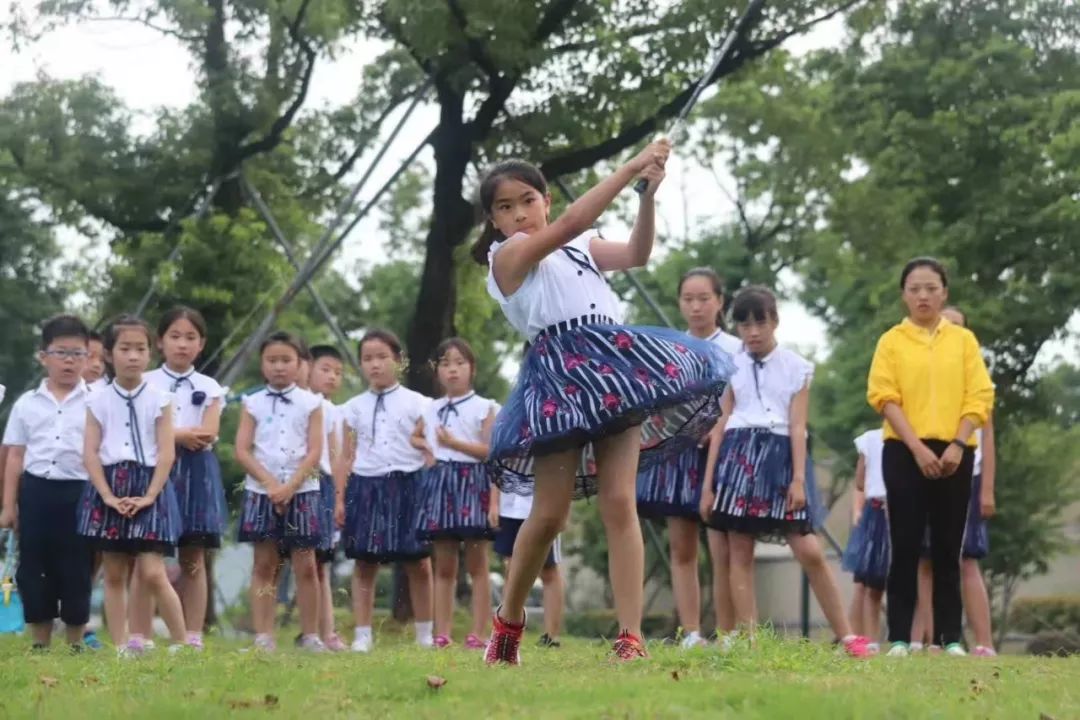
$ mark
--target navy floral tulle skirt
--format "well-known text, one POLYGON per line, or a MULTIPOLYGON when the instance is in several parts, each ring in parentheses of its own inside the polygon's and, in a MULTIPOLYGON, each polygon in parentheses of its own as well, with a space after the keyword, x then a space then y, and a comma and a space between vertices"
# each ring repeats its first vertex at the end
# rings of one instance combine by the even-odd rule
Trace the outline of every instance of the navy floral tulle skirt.
MULTIPOLYGON (((174 489, 168 481, 153 504, 131 517, 126 517, 106 505, 93 484, 88 482, 79 505, 77 532, 87 538, 97 550, 124 554, 153 553, 172 555, 180 535, 182 520, 174 489)), ((144 496, 150 486, 155 468, 134 462, 124 462, 104 467, 106 480, 114 495, 119 498, 144 496)))
POLYGON ((246 490, 244 496, 239 525, 238 541, 248 543, 275 542, 280 552, 286 553, 296 550, 305 550, 317 547, 322 536, 321 495, 317 489, 296 493, 280 514, 266 494, 246 490))
POLYGON ((596 471, 591 443, 640 425, 642 437, 639 471, 698 444, 720 416, 719 398, 734 369, 730 357, 712 342, 695 339, 675 329, 617 325, 607 318, 592 316, 556 324, 540 333, 530 346, 511 395, 497 417, 491 444, 490 460, 497 465, 496 482, 502 491, 525 495, 533 493, 532 458, 580 448, 575 498, 596 494, 596 471))
POLYGON ((796 512, 788 509, 787 495, 793 478, 792 459, 790 438, 762 428, 742 428, 725 431, 715 471, 716 502, 708 525, 714 529, 749 534, 762 541, 781 542, 790 534, 810 534, 823 525, 827 513, 821 502, 816 484, 813 464, 808 448, 805 471, 805 506, 796 512))
POLYGON ((637 508, 640 516, 655 519, 673 517, 700 521, 700 503, 708 449, 699 448, 695 445, 679 453, 666 458, 639 472, 637 479, 637 508))
POLYGON ((182 529, 178 544, 182 546, 194 546, 210 548, 218 548, 228 520, 228 508, 225 496, 219 461, 212 450, 194 451, 178 446, 176 460, 169 480, 174 486, 182 518, 182 529))
POLYGON ((491 540, 496 535, 487 522, 491 491, 490 467, 485 463, 440 461, 434 466, 421 472, 420 508, 417 522, 419 539, 424 541, 437 540, 491 540))
POLYGON ((420 471, 414 472, 397 472, 382 476, 363 476, 353 473, 349 477, 345 495, 346 516, 341 542, 347 557, 369 563, 410 562, 420 560, 430 555, 430 545, 420 540, 417 532, 418 526, 420 471))
POLYGON ((884 500, 872 499, 866 502, 858 522, 853 528, 842 558, 842 566, 844 570, 853 574, 854 581, 876 590, 885 590, 890 563, 891 550, 888 521, 884 500))

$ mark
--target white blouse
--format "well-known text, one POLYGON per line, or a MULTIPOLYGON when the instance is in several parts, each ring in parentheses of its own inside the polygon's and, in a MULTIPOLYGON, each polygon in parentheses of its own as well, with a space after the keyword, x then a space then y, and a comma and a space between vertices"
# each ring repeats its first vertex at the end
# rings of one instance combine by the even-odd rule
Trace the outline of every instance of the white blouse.
POLYGON ((790 410, 791 402, 796 394, 810 385, 814 370, 814 365, 792 351, 778 347, 766 357, 757 361, 746 351, 739 352, 733 358, 736 371, 729 384, 734 395, 734 408, 724 430, 746 428, 763 428, 779 435, 789 435, 790 410))
POLYGON ((3 437, 3 445, 25 447, 23 466, 25 472, 50 480, 88 480, 83 458, 85 424, 89 392, 82 380, 61 402, 48 389, 48 381, 43 379, 38 388, 22 395, 12 407, 3 437))
POLYGON ((459 440, 471 443, 484 443, 482 428, 484 422, 495 407, 495 403, 472 392, 464 396, 453 399, 445 397, 432 401, 428 406, 424 414, 425 434, 436 460, 474 463, 479 462, 476 457, 444 446, 438 442, 436 430, 441 426, 446 427, 449 433, 459 440))
POLYGON ((87 408, 102 428, 102 437, 99 454, 102 465, 107 466, 130 461, 152 467, 157 465, 158 451, 156 432, 156 423, 161 414, 169 408, 170 400, 169 395, 160 391, 145 381, 131 393, 114 382, 104 389, 90 394, 87 408))
POLYGON ((854 442, 857 451, 863 457, 866 468, 865 483, 865 495, 867 499, 883 499, 887 496, 883 475, 882 460, 884 443, 883 430, 879 428, 864 433, 857 437, 854 442))
POLYGON ((178 375, 164 367, 159 368, 145 374, 144 378, 152 385, 171 396, 174 414, 174 427, 188 429, 201 427, 206 410, 215 400, 224 397, 226 391, 211 377, 197 372, 192 367, 188 372, 178 375))
POLYGON ((733 356, 742 351, 743 347, 742 340, 719 329, 713 334, 707 340, 717 345, 724 351, 733 356))
POLYGON ((381 392, 367 391, 355 397, 341 407, 341 419, 345 426, 356 434, 356 455, 352 470, 355 474, 367 477, 379 477, 395 472, 415 472, 424 465, 423 454, 411 444, 411 438, 431 399, 400 385, 381 392))
MULTIPOLYGON (((243 406, 255 421, 254 444, 254 457, 266 470, 283 484, 289 482, 301 464, 308 451, 308 436, 312 414, 322 406, 322 397, 293 385, 280 391, 267 387, 243 398, 243 406)), ((297 492, 309 492, 319 490, 318 475, 313 472, 302 483, 297 492)), ((266 490, 258 480, 248 474, 245 478, 245 489, 258 494, 266 494, 266 490)))
MULTIPOLYGON (((510 297, 502 294, 490 268, 487 279, 487 291, 500 305, 511 325, 530 340, 547 328, 560 322, 594 314, 609 318, 614 322, 621 322, 623 315, 617 299, 591 255, 590 242, 598 233, 594 230, 590 230, 547 256, 529 272, 521 286, 510 297)), ((495 256, 507 242, 493 244, 489 254, 489 268, 493 265, 495 256)))

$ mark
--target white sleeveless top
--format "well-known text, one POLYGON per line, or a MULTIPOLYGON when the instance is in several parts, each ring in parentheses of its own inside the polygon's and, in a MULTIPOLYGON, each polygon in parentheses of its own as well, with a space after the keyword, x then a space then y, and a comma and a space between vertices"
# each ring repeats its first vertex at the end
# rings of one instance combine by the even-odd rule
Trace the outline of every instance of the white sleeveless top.
POLYGON ((530 271, 521 286, 510 296, 503 295, 490 268, 493 264, 495 255, 506 245, 505 241, 493 245, 489 252, 488 292, 500 305, 505 315, 513 327, 530 340, 543 330, 560 322, 588 315, 606 316, 616 323, 622 322, 623 313, 616 297, 591 255, 590 242, 598 233, 594 230, 590 230, 547 256, 530 271))
POLYGON ((424 413, 425 434, 436 460, 474 463, 479 462, 475 457, 441 445, 438 441, 436 431, 439 426, 446 427, 450 434, 460 440, 471 443, 484 443, 482 435, 483 423, 495 407, 495 403, 491 400, 478 396, 474 391, 464 396, 452 399, 444 397, 434 401, 428 406, 424 413))
POLYGON ((743 428, 763 428, 779 435, 789 435, 790 405, 795 395, 810 384, 814 371, 814 365, 792 351, 777 346, 767 357, 757 362, 747 351, 738 352, 733 358, 736 371, 731 379, 730 384, 734 397, 734 409, 724 430, 733 430, 743 428))

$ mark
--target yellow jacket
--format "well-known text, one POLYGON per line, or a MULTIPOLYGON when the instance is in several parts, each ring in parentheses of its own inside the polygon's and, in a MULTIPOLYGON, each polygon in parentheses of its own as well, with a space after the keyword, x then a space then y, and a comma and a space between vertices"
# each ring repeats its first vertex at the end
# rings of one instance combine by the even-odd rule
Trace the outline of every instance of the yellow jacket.
MULTIPOLYGON (((888 402, 898 404, 920 439, 953 440, 961 419, 968 418, 978 427, 985 423, 991 411, 994 399, 994 387, 981 354, 977 339, 971 331, 942 318, 935 331, 929 331, 906 319, 882 335, 875 350, 868 379, 867 400, 879 415, 888 402)), ((883 433, 886 439, 900 439, 886 420, 883 433)), ((976 435, 972 434, 968 445, 976 446, 976 435)))

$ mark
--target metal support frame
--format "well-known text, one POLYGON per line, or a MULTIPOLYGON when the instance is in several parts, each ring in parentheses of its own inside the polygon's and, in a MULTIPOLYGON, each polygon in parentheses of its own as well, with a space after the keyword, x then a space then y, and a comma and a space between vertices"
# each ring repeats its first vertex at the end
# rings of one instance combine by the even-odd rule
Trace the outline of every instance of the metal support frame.
POLYGON ((260 322, 255 331, 246 338, 237 352, 222 365, 217 378, 225 387, 231 385, 239 375, 248 359, 271 328, 279 315, 324 265, 332 253, 337 250, 356 225, 411 164, 431 139, 431 133, 424 139, 344 229, 332 240, 345 216, 354 205, 359 194, 378 166, 410 116, 426 95, 431 84, 429 80, 414 96, 411 103, 399 119, 389 136, 352 190, 339 204, 332 220, 327 226, 308 259, 299 269, 296 276, 260 322))
MULTIPOLYGON (((264 220, 295 271, 300 272, 300 265, 292 245, 278 224, 275 218, 259 192, 241 171, 240 182, 243 190, 264 220)), ((353 369, 359 374, 360 370, 358 361, 351 349, 348 338, 341 328, 336 319, 322 298, 313 282, 307 281, 304 286, 326 322, 329 326, 337 341, 343 356, 353 369)))

